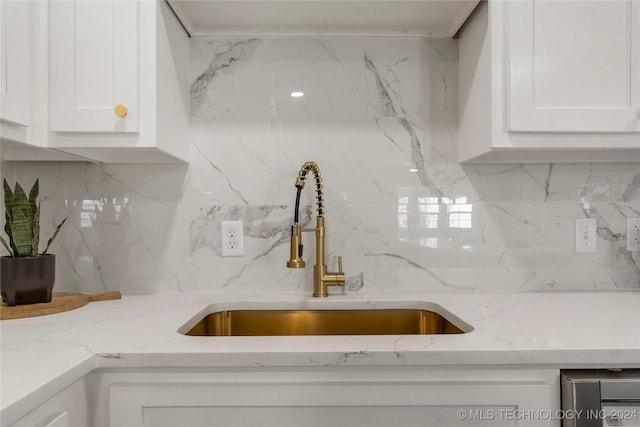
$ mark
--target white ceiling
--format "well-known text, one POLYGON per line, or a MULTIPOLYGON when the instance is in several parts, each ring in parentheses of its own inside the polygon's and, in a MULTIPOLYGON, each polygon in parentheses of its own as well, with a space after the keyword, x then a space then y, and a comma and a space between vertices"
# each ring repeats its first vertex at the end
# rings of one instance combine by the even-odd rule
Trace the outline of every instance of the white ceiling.
POLYGON ((477 0, 276 0, 167 0, 191 36, 379 36, 398 37, 452 37, 480 1, 477 0))

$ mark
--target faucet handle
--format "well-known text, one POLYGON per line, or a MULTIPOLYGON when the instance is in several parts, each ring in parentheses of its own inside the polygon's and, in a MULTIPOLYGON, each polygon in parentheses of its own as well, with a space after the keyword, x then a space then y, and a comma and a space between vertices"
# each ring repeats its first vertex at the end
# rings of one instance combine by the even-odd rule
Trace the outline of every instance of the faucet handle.
POLYGON ((337 285, 341 287, 344 294, 346 291, 346 279, 345 275, 343 271, 342 258, 342 256, 338 256, 338 271, 337 275, 339 280, 337 284, 337 285))

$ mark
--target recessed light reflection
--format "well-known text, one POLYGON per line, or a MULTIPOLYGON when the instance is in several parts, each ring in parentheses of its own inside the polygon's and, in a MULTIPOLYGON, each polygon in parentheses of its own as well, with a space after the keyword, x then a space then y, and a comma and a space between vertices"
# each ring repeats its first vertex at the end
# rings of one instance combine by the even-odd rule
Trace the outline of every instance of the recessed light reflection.
POLYGON ((418 169, 414 168, 413 168, 409 169, 410 172, 415 172, 413 173, 418 172, 418 169))
POLYGON ((291 93, 290 96, 296 98, 303 97, 304 95, 304 93, 300 91, 295 91, 291 93))

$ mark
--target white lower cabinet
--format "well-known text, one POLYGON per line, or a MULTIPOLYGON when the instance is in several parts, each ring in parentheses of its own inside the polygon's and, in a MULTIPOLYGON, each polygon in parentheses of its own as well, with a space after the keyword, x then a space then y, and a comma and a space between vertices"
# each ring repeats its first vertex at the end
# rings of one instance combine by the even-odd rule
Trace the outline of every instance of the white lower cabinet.
POLYGON ((89 427, 88 407, 86 399, 87 395, 84 379, 76 382, 63 390, 50 399, 43 403, 11 425, 11 427, 89 427))
POLYGON ((98 370, 87 377, 92 393, 89 399, 96 407, 95 416, 91 423, 94 427, 117 426, 312 426, 466 426, 480 425, 503 426, 560 426, 555 414, 560 410, 559 371, 551 369, 491 369, 396 367, 325 368, 184 369, 142 370, 98 370))

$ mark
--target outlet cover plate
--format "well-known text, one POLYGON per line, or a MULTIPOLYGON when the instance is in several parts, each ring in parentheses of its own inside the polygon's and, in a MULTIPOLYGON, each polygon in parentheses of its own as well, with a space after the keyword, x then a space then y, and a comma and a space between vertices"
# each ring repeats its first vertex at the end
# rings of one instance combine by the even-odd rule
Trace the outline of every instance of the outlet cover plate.
POLYGON ((627 218, 627 251, 640 251, 640 218, 627 218))
POLYGON ((576 253, 580 253, 597 252, 597 222, 596 218, 577 218, 575 221, 575 249, 576 253))
POLYGON ((242 256, 244 255, 243 250, 243 221, 221 221, 221 254, 223 257, 242 256))

